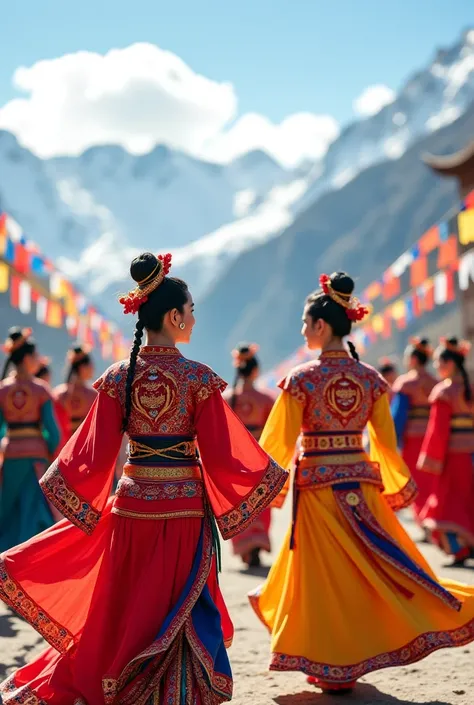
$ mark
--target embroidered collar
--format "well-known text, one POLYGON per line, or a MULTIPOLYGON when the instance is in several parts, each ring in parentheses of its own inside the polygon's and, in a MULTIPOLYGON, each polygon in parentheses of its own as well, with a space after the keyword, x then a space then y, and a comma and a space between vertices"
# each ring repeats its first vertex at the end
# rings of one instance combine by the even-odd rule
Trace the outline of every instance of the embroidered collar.
POLYGON ((350 357, 348 352, 344 350, 328 350, 330 351, 325 351, 321 353, 320 358, 333 358, 337 359, 346 358, 350 357))
POLYGON ((158 346, 144 345, 140 350, 139 355, 181 355, 180 351, 174 346, 158 346))

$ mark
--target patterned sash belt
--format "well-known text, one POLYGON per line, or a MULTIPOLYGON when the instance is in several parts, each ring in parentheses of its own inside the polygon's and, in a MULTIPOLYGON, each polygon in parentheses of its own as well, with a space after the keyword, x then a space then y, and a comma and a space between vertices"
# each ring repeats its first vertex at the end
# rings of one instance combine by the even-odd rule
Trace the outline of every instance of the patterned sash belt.
POLYGON ((113 513, 130 518, 153 520, 177 518, 204 517, 205 513, 204 498, 204 485, 197 450, 196 439, 191 436, 131 436, 129 443, 129 458, 123 469, 123 475, 117 487, 113 513))
POLYGON ((188 462, 195 464, 198 458, 196 441, 195 437, 187 436, 131 436, 129 442, 129 463, 144 465, 142 464, 152 465, 157 464, 164 465, 188 462))
POLYGON ((188 480, 201 480, 201 468, 196 463, 192 466, 186 467, 187 466, 164 467, 140 465, 128 463, 124 464, 123 472, 124 476, 137 480, 148 480, 160 482, 170 482, 188 480))
POLYGON ((7 437, 11 439, 17 438, 21 438, 42 437, 41 427, 39 422, 9 422, 7 428, 7 437))
POLYGON ((303 433, 301 440, 301 445, 304 456, 323 455, 360 453, 364 451, 362 433, 359 431, 348 431, 344 433, 320 433, 316 432, 312 433, 303 433))
POLYGON ((450 426, 450 436, 448 450, 454 453, 474 453, 474 426, 472 414, 458 414, 451 417, 450 426))

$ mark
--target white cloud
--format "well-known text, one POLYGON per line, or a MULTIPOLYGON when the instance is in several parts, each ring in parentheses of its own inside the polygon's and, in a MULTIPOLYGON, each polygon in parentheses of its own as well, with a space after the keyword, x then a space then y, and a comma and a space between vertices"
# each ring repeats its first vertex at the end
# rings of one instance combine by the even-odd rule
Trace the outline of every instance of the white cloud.
POLYGON ((396 96, 395 92, 387 86, 382 84, 378 84, 376 85, 368 86, 354 102, 353 106, 355 113, 363 117, 368 117, 374 115, 387 105, 393 102, 396 96))
POLYGON ((292 115, 276 125, 261 115, 249 114, 242 116, 232 125, 237 116, 237 97, 231 83, 216 81, 196 73, 177 56, 152 44, 138 43, 123 49, 114 49, 103 55, 83 51, 53 59, 40 61, 30 67, 19 67, 14 75, 14 86, 26 95, 12 100, 0 108, 0 127, 13 132, 24 145, 43 157, 61 154, 77 154, 91 146, 101 144, 120 144, 132 153, 144 153, 161 143, 197 156, 217 161, 227 161, 252 149, 264 149, 281 162, 291 166, 306 158, 318 158, 324 154, 329 144, 338 134, 338 124, 330 116, 305 113, 292 115))
POLYGON ((291 115, 280 123, 276 125, 262 115, 248 113, 241 117, 228 131, 214 136, 206 147, 207 155, 218 161, 228 161, 241 154, 254 149, 262 149, 275 156, 283 163, 293 167, 305 159, 319 159, 324 156, 329 145, 339 135, 339 128, 335 119, 328 115, 317 115, 309 113, 300 113, 291 115))

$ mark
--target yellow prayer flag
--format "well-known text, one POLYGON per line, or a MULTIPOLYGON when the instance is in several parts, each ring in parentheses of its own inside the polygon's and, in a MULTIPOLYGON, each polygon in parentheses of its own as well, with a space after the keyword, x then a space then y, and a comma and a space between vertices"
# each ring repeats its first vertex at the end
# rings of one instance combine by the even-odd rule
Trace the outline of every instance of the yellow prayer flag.
POLYGON ((392 316, 394 320, 398 320, 402 319, 405 315, 405 302, 402 300, 398 300, 400 301, 395 302, 392 307, 392 316))
POLYGON ((459 213, 458 218, 458 224, 459 240, 462 245, 467 245, 474 242, 474 210, 467 210, 459 213))
POLYGON ((384 329, 384 321, 383 317, 379 314, 373 316, 372 323, 372 327, 375 333, 381 333, 384 329))
POLYGON ((0 293, 4 293, 8 291, 9 285, 9 269, 8 265, 4 262, 0 262, 0 293))

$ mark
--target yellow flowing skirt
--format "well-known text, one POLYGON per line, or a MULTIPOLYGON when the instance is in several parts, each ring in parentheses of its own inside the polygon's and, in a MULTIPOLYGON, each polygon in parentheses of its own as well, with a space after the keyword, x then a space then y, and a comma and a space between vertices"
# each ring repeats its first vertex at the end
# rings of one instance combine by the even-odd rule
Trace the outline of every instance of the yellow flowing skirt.
POLYGON ((359 501, 349 497, 348 505, 360 502, 360 506, 343 508, 332 487, 302 491, 299 496, 294 538, 294 550, 290 550, 290 531, 264 585, 248 596, 258 617, 272 634, 270 670, 299 671, 330 683, 342 683, 356 680, 365 674, 382 668, 405 665, 420 660, 437 649, 462 645, 474 640, 474 587, 437 578, 376 487, 360 484, 359 501), (362 510, 383 529, 429 578, 436 581, 462 604, 456 609, 432 590, 415 580, 409 570, 398 569, 394 562, 384 558, 383 552, 372 550, 352 519, 352 509, 362 510))

